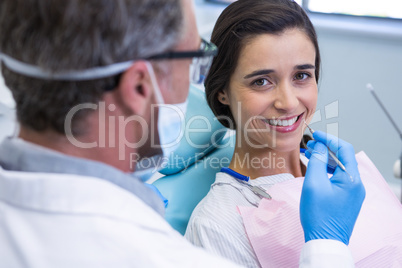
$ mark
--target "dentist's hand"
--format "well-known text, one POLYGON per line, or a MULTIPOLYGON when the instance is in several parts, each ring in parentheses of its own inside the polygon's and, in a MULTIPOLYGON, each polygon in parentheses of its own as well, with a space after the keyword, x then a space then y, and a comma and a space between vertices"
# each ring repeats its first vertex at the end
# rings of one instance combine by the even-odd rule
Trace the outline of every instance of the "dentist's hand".
POLYGON ((354 150, 352 145, 338 138, 317 130, 313 135, 315 141, 308 141, 309 153, 305 153, 310 159, 307 169, 301 196, 300 209, 300 217, 305 236, 305 242, 315 239, 331 239, 340 241, 348 245, 354 226, 362 205, 365 195, 365 190, 361 181, 354 150), (334 170, 333 175, 329 180, 327 175, 328 153, 327 145, 343 164, 348 172, 353 177, 353 181, 338 165, 334 170))

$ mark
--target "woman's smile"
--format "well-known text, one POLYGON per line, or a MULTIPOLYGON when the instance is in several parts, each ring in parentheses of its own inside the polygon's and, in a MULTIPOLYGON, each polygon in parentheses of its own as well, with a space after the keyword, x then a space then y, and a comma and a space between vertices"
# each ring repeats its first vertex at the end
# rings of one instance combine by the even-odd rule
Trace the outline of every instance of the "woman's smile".
POLYGON ((298 115, 285 117, 274 119, 262 119, 263 122, 267 125, 273 130, 282 133, 286 133, 295 131, 299 127, 301 123, 303 118, 304 112, 303 113, 298 115))

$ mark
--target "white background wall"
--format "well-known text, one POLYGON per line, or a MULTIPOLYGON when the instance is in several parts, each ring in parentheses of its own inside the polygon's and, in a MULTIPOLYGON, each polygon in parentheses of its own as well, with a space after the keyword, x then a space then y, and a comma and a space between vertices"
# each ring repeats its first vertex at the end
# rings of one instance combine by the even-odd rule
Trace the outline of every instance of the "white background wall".
MULTIPOLYGON (((385 36, 381 33, 359 33, 359 31, 350 31, 324 27, 317 21, 316 26, 319 37, 322 59, 322 76, 319 88, 318 108, 321 113, 321 121, 312 125, 315 129, 332 132, 338 132, 339 136, 353 144, 356 151, 364 150, 396 192, 401 188, 401 180, 393 178, 392 170, 395 160, 400 157, 402 148, 401 141, 382 111, 365 87, 368 82, 372 83, 377 93, 389 110, 398 124, 402 129, 402 36, 385 36), (330 107, 331 112, 335 117, 327 119, 329 112, 325 113, 325 106, 330 107), (337 106, 336 112, 333 105, 337 106)), ((207 3, 201 0, 195 0, 196 4, 197 22, 200 32, 203 37, 209 38, 213 26, 224 6, 207 3)), ((13 104, 10 93, 5 87, 0 76, 0 139, 14 132, 15 125, 13 121, 13 104)))
MULTIPOLYGON (((339 101, 339 117, 326 121, 330 123, 335 121, 339 123, 339 136, 353 144, 356 151, 364 150, 391 185, 400 189, 401 181, 394 178, 392 170, 395 160, 400 157, 402 146, 398 135, 373 97, 365 87, 368 82, 372 83, 377 94, 389 111, 398 125, 402 128, 402 86, 401 82, 402 74, 402 39, 381 38, 374 36, 367 36, 355 34, 338 32, 327 32, 323 30, 318 31, 323 63, 322 72, 322 77, 318 102, 321 109, 326 105, 334 101, 339 101)), ((317 125, 318 129, 325 130, 325 120, 317 125)))

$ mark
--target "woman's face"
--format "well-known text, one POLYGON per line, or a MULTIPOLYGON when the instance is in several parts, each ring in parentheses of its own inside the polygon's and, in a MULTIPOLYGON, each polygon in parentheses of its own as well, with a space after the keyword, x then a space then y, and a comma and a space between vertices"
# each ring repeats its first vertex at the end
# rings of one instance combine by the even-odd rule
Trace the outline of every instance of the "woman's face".
POLYGON ((220 101, 229 106, 236 122, 236 129, 237 135, 243 135, 242 141, 246 142, 245 146, 251 146, 255 148, 270 148, 284 152, 294 150, 299 146, 305 128, 304 119, 308 123, 315 111, 318 92, 315 75, 315 61, 316 55, 314 45, 303 31, 296 29, 289 29, 278 35, 266 34, 258 35, 247 42, 241 51, 236 68, 230 80, 229 89, 218 96, 220 101))

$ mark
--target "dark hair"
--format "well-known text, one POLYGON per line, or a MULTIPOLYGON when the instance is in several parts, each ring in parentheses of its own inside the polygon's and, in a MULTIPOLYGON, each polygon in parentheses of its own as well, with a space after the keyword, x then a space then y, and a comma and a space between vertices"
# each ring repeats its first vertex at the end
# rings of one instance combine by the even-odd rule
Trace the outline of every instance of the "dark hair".
POLYGON ((222 104, 218 99, 218 94, 228 88, 231 75, 233 74, 236 67, 240 53, 246 42, 257 35, 264 34, 279 34, 288 29, 297 28, 305 32, 313 44, 316 50, 315 71, 316 80, 318 83, 320 68, 320 56, 316 32, 312 24, 304 10, 296 3, 290 0, 238 0, 227 7, 218 18, 211 36, 211 42, 218 46, 219 51, 212 64, 208 75, 205 82, 205 91, 208 104, 221 123, 226 127, 231 128, 235 128, 235 122, 231 112, 229 106, 222 104))
MULTIPOLYGON (((41 67, 42 69, 55 72, 60 71, 79 70, 146 57, 169 50, 177 43, 182 24, 181 4, 179 0, 70 0, 66 1, 52 0, 0 0, 0 51, 20 61, 41 67)), ((5 83, 11 91, 16 102, 18 119, 21 125, 37 131, 53 130, 65 135, 64 121, 67 114, 74 106, 84 103, 96 103, 101 99, 105 90, 116 85, 117 76, 87 81, 54 81, 30 78, 11 71, 2 63, 2 71, 5 83)), ((72 132, 78 135, 79 124, 85 124, 84 119, 88 109, 78 111, 72 121, 72 132)))

